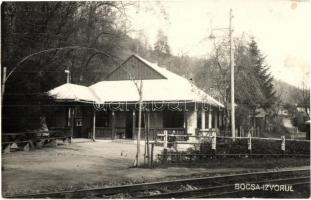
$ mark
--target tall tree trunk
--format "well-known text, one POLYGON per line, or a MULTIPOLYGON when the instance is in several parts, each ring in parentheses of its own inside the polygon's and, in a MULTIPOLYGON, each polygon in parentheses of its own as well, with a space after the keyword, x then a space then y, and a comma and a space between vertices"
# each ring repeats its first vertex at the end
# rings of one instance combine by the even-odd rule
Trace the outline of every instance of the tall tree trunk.
POLYGON ((141 128, 142 112, 142 94, 143 96, 142 90, 143 86, 142 84, 142 80, 140 81, 139 96, 139 109, 138 126, 137 143, 137 149, 136 162, 136 166, 139 167, 140 165, 140 159, 141 161, 140 156, 141 158, 140 151, 140 146, 141 132, 141 128))

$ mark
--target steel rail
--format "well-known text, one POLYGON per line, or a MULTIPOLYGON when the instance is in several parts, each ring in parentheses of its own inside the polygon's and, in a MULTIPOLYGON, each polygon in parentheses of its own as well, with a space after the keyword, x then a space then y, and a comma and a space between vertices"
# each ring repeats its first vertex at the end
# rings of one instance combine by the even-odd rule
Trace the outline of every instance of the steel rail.
POLYGON ((89 195, 97 196, 100 195, 110 195, 122 193, 127 193, 157 189, 166 186, 172 187, 173 186, 178 186, 188 184, 195 184, 199 183, 201 184, 214 182, 221 180, 233 180, 237 178, 245 177, 249 178, 252 176, 259 177, 257 176, 278 175, 283 175, 281 174, 287 175, 293 173, 310 173, 310 170, 306 169, 300 169, 298 170, 285 170, 273 171, 275 170, 257 172, 253 172, 237 174, 222 175, 218 176, 204 177, 186 179, 172 180, 168 181, 154 182, 139 184, 124 185, 118 186, 101 188, 93 189, 88 189, 68 191, 64 191, 47 193, 27 194, 23 195, 7 196, 3 196, 6 198, 84 198, 89 195))
MULTIPOLYGON (((195 197, 198 198, 224 198, 228 197, 232 198, 237 197, 255 197, 260 198, 263 193, 258 193, 263 191, 239 191, 237 190, 233 191, 233 190, 231 191, 219 193, 204 195, 195 197)), ((293 183, 290 185, 294 186, 309 185, 310 185, 310 181, 306 181, 308 182, 301 182, 293 183)), ((269 194, 274 193, 278 191, 276 191, 269 191, 269 194)), ((268 196, 268 198, 270 197, 271 199, 271 196, 268 196)))
MULTIPOLYGON (((249 197, 250 194, 253 194, 250 196, 254 196, 260 192, 263 192, 261 191, 247 191, 231 190, 231 191, 219 193, 204 195, 196 197, 199 198, 219 198, 232 197, 230 198, 237 197, 249 197)), ((292 187, 293 186, 310 185, 310 180, 309 180, 305 182, 299 182, 291 183, 292 187)), ((272 193, 274 191, 269 191, 269 193, 272 193)), ((257 195, 258 198, 261 196, 257 195)), ((261 194, 262 196, 262 193, 261 194)))
MULTIPOLYGON (((203 188, 195 189, 194 190, 182 191, 172 192, 157 194, 154 195, 135 197, 141 199, 141 198, 145 199, 146 198, 150 199, 175 198, 202 198, 210 196, 216 196, 229 192, 229 193, 236 192, 242 192, 244 191, 234 190, 234 188, 235 184, 225 184, 227 185, 222 185, 203 188), (212 192, 212 194, 209 193, 212 192)), ((287 178, 279 179, 265 180, 250 182, 246 183, 253 184, 276 183, 280 183, 285 184, 285 183, 293 185, 297 183, 296 181, 298 181, 298 183, 302 183, 301 181, 305 181, 303 183, 310 183, 310 176, 306 176, 302 177, 287 178)))

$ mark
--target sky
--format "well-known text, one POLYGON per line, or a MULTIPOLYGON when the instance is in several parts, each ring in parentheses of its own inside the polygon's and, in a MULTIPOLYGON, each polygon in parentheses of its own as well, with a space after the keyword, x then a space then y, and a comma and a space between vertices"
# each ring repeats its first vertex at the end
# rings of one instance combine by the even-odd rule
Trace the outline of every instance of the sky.
MULTIPOLYGON (((133 29, 142 31, 146 35, 151 46, 155 42, 158 29, 162 29, 168 37, 169 44, 174 55, 186 54, 191 56, 202 57, 206 57, 211 51, 212 45, 212 41, 207 38, 210 34, 212 29, 225 28, 229 27, 229 10, 232 9, 234 17, 232 21, 233 31, 233 37, 239 37, 243 34, 246 36, 253 36, 257 42, 258 46, 262 53, 266 58, 266 63, 271 66, 270 70, 272 75, 276 78, 296 86, 301 86, 303 81, 309 84, 310 76, 310 18, 309 14, 310 10, 308 1, 294 0, 238 0, 231 1, 217 0, 207 0, 205 1, 196 0, 192 1, 160 1, 167 15, 164 15, 160 8, 158 3, 151 1, 140 1, 137 3, 138 7, 130 15, 133 29), (146 7, 152 8, 154 9, 146 9, 146 7)), ((220 38, 228 35, 227 29, 215 31, 212 33, 220 38)))

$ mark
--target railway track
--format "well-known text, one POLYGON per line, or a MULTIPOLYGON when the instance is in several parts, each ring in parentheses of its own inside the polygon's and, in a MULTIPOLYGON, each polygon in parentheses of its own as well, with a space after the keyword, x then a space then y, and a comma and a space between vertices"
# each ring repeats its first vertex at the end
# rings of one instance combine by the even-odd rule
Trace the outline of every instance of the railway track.
MULTIPOLYGON (((76 198, 158 198, 198 198, 243 197, 261 197, 262 194, 276 194, 280 191, 275 191, 277 184, 280 190, 280 185, 287 186, 287 190, 291 189, 293 193, 299 190, 302 186, 309 186, 310 182, 310 170, 282 170, 278 171, 256 172, 238 174, 195 178, 167 181, 138 184, 126 185, 111 187, 93 189, 68 191, 49 193, 44 193, 24 195, 8 196, 6 198, 76 198), (254 190, 242 188, 242 184, 252 184, 258 187, 263 187, 266 185, 275 186, 274 190, 269 191, 262 189, 258 189, 254 190), (240 184, 238 189, 236 188, 236 184, 240 184)), ((291 191, 285 191, 283 187, 283 193, 290 192, 291 191)), ((306 192, 310 194, 310 190, 306 192)))

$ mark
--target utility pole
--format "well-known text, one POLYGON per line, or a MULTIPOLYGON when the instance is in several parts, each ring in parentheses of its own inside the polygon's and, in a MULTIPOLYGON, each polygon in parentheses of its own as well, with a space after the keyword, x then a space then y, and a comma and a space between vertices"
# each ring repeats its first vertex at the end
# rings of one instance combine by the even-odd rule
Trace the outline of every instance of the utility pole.
POLYGON ((232 26, 232 20, 233 16, 232 13, 232 9, 230 9, 229 18, 229 28, 230 46, 230 58, 231 76, 231 128, 232 136, 234 139, 236 135, 235 132, 235 100, 234 95, 235 97, 234 90, 234 60, 233 43, 233 39, 232 35, 233 31, 232 26))
MULTIPOLYGON (((233 138, 237 137, 236 136, 235 131, 235 114, 234 89, 234 58, 233 43, 233 39, 232 35, 233 33, 232 24, 232 20, 233 16, 232 13, 232 9, 230 9, 229 16, 229 27, 227 28, 217 28, 215 29, 211 28, 211 31, 216 30, 227 30, 229 29, 230 48, 230 59, 231 77, 231 133, 233 138)), ((213 35, 213 33, 212 31, 208 39, 213 39, 217 38, 213 35)))

